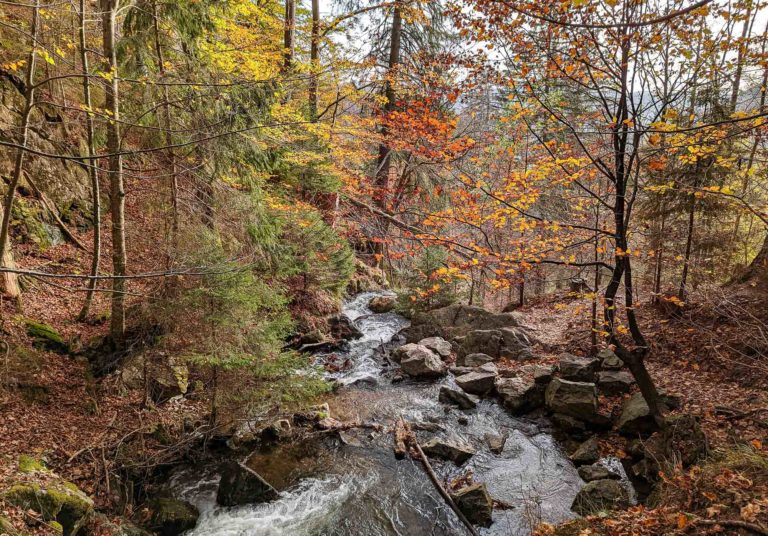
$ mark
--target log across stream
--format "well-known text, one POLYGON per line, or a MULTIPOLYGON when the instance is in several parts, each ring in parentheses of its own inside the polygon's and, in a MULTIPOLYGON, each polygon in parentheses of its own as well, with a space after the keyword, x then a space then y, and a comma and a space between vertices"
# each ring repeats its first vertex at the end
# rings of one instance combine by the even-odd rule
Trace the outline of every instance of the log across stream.
MULTIPOLYGON (((253 452, 246 463, 281 491, 278 501, 223 509, 215 504, 219 467, 189 468, 175 475, 172 484, 176 494, 198 506, 202 515, 192 535, 312 536, 327 535, 443 535, 466 534, 465 527, 438 492, 419 462, 408 457, 398 460, 393 453, 392 431, 352 429, 304 442, 282 444, 268 451, 253 452)), ((375 293, 359 294, 345 305, 344 311, 364 334, 362 338, 351 342, 348 354, 352 366, 332 376, 344 385, 329 402, 332 416, 342 421, 377 422, 391 427, 400 416, 412 423, 421 442, 434 437, 457 439, 472 446, 477 452, 459 468, 451 462, 432 460, 435 476, 444 483, 471 472, 475 482, 484 482, 493 498, 509 507, 495 510, 490 528, 476 528, 480 535, 527 535, 540 521, 559 522, 575 516, 569 508, 582 483, 575 468, 546 430, 547 423, 514 418, 491 400, 482 400, 476 409, 463 411, 438 403, 439 385, 453 383, 452 376, 433 382, 402 381, 393 384, 384 370, 386 362, 378 348, 389 343, 408 322, 395 313, 373 314, 366 306, 375 293), (507 436, 502 452, 495 454, 489 448, 488 435, 507 436)))

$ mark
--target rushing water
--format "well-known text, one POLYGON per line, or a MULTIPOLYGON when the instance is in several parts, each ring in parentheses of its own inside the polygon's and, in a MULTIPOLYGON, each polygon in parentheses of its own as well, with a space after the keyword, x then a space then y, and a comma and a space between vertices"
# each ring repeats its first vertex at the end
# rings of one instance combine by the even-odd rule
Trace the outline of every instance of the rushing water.
MULTIPOLYGON (((176 477, 173 488, 202 511, 200 521, 190 536, 317 536, 326 535, 355 536, 382 535, 403 536, 467 534, 464 528, 437 493, 418 462, 394 459, 392 434, 360 429, 309 442, 279 446, 269 451, 253 453, 246 462, 282 492, 275 502, 230 508, 216 507, 217 468, 189 470, 176 477)), ((351 367, 332 376, 344 386, 330 402, 332 416, 339 419, 390 424, 400 416, 435 432, 418 431, 421 441, 433 436, 459 438, 477 449, 477 453, 460 468, 449 462, 434 461, 435 472, 445 481, 472 472, 475 482, 485 482, 491 495, 512 508, 494 510, 492 527, 478 530, 483 535, 527 535, 540 521, 559 522, 574 517, 569 508, 582 483, 575 469, 550 435, 543 433, 535 423, 513 418, 493 401, 484 399, 476 409, 465 411, 449 409, 436 400, 440 384, 454 382, 450 376, 433 383, 406 381, 393 384, 383 372, 382 357, 376 349, 392 340, 408 321, 393 313, 373 315, 366 305, 374 293, 361 294, 346 304, 344 310, 365 336, 352 342, 344 357, 350 359, 351 367), (502 454, 492 454, 486 443, 485 434, 508 435, 502 454)))

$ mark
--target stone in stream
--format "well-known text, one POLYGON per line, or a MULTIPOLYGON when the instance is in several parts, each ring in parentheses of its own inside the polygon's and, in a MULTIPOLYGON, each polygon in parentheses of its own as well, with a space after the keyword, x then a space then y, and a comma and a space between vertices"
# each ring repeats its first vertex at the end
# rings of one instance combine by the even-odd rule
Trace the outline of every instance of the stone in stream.
POLYGON ((578 468, 578 475, 586 482, 591 482, 591 481, 607 479, 620 480, 621 476, 605 467, 605 466, 597 464, 593 464, 591 465, 584 465, 578 468))
POLYGON ((559 369, 561 377, 566 380, 586 382, 593 382, 596 374, 600 367, 600 361, 596 358, 581 357, 566 353, 560 355, 559 369))
POLYGON ((456 362, 457 366, 466 367, 478 367, 487 363, 491 363, 495 360, 492 356, 482 353, 473 353, 465 355, 461 355, 457 358, 456 362))
POLYGON ((484 438, 491 452, 498 455, 502 453, 508 437, 507 435, 503 435, 487 433, 484 438))
POLYGON ((532 380, 519 377, 513 377, 509 378, 499 377, 496 381, 496 390, 499 396, 502 400, 503 406, 514 414, 521 414, 529 412, 544 405, 544 387, 536 383, 532 380))
POLYGON ((485 329, 498 329, 504 327, 515 327, 520 325, 522 317, 519 313, 506 313, 496 314, 479 307, 461 304, 453 304, 442 308, 418 313, 413 318, 407 334, 407 342, 416 342, 426 337, 439 336, 448 340, 463 336, 472 330, 485 329))
POLYGON ((151 515, 149 523, 149 527, 152 531, 160 536, 177 536, 195 527, 199 516, 199 512, 197 508, 188 502, 169 498, 160 498, 149 501, 148 505, 151 515))
POLYGON ((494 388, 497 375, 491 372, 471 372, 455 378, 456 383, 465 391, 472 394, 481 395, 485 395, 491 392, 494 388))
POLYGON ((629 499, 628 492, 620 482, 612 479, 603 479, 589 482, 579 491, 574 500, 571 509, 579 515, 586 516, 594 514, 601 511, 627 508, 629 505, 629 499))
POLYGON ((380 314, 391 312, 395 308, 396 304, 396 297, 392 296, 375 296, 368 302, 368 307, 373 313, 380 314))
POLYGON ((438 355, 424 346, 413 344, 406 344, 398 349, 398 353, 400 357, 400 365, 402 369, 407 375, 417 378, 433 378, 441 376, 445 374, 447 369, 438 355))
POLYGON ((545 399, 547 407, 554 412, 569 416, 584 421, 597 418, 598 405, 596 387, 594 383, 576 382, 556 378, 551 381, 546 390, 545 399))
POLYGON ((475 454, 475 450, 469 446, 450 439, 445 439, 433 438, 421 446, 425 454, 429 456, 452 461, 457 465, 461 465, 475 454))
POLYGON ((598 461, 600 457, 598 440, 596 436, 594 436, 583 442, 570 457, 571 461, 577 466, 594 464, 598 461))
POLYGON ((493 502, 487 490, 486 486, 482 482, 464 487, 450 494, 451 498, 470 523, 480 526, 488 527, 492 524, 493 502))
POLYGON ((452 350, 452 344, 440 337, 430 337, 421 340, 418 344, 424 346, 437 354, 444 359, 450 357, 452 350))
POLYGON ((443 403, 457 406, 461 409, 474 409, 477 405, 478 399, 475 397, 461 390, 452 388, 447 386, 441 386, 440 388, 438 400, 443 403))
POLYGON ((601 368, 604 370, 619 370, 624 367, 624 363, 611 349, 605 349, 598 353, 597 358, 601 360, 601 368))
POLYGON ((339 314, 330 318, 329 321, 330 332, 333 339, 338 340, 343 340, 358 339, 364 335, 354 324, 350 318, 343 314, 339 314))
POLYGON ((241 463, 231 461, 223 470, 217 493, 217 503, 222 506, 235 506, 256 503, 267 502, 278 498, 278 492, 257 473, 241 463))
POLYGON ((614 370, 604 371, 598 373, 598 381, 597 379, 598 390, 605 395, 612 396, 629 392, 635 383, 634 377, 628 371, 614 370))

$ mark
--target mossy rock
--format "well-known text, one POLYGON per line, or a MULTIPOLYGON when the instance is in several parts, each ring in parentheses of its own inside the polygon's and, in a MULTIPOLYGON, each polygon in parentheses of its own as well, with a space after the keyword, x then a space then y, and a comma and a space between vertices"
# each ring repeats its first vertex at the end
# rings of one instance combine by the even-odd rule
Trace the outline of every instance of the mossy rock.
POLYGON ((44 464, 40 461, 31 456, 27 455, 21 455, 19 458, 18 465, 19 471, 23 473, 42 472, 48 471, 44 464))
POLYGON ((52 327, 46 324, 32 320, 25 320, 27 334, 32 338, 34 346, 39 349, 51 351, 67 355, 70 351, 70 347, 66 340, 52 327))
POLYGON ((21 534, 6 517, 0 516, 0 535, 15 536, 21 536, 21 534))
POLYGON ((76 533, 81 525, 93 511, 93 501, 73 484, 65 481, 57 481, 44 487, 34 483, 17 483, 2 495, 3 499, 13 505, 26 510, 30 509, 38 513, 48 522, 58 522, 62 527, 62 535, 68 536, 76 533))
POLYGON ((177 536, 188 530, 194 528, 199 517, 199 511, 191 504, 187 502, 171 498, 159 498, 151 500, 148 506, 152 513, 150 524, 150 528, 160 536, 177 536))
POLYGON ((50 400, 50 392, 48 387, 43 385, 27 384, 20 384, 18 387, 22 397, 26 402, 35 404, 48 405, 50 400))

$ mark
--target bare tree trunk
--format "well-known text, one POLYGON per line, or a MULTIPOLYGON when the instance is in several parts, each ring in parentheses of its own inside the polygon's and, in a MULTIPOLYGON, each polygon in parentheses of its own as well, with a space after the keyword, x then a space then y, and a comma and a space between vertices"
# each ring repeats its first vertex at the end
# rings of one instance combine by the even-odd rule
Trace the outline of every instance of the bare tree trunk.
POLYGON ((690 202, 688 216, 687 234, 683 268, 678 294, 679 300, 685 300, 687 292, 687 281, 690 269, 691 258, 693 242, 693 237, 695 226, 695 219, 696 199, 693 193, 690 196, 690 202))
MULTIPOLYGON (((22 174, 26 148, 29 138, 29 124, 32 110, 35 103, 35 92, 34 79, 37 55, 37 41, 39 33, 40 0, 36 0, 33 10, 30 34, 30 47, 24 84, 25 93, 20 128, 21 135, 20 146, 15 159, 13 172, 4 201, 2 209, 2 222, 0 226, 0 256, 3 266, 9 268, 15 268, 10 243, 9 230, 16 190, 22 174)), ((12 297, 20 301, 20 289, 18 283, 18 276, 9 272, 4 272, 3 281, 4 291, 12 297)))
POLYGON ((89 63, 86 42, 86 18, 87 0, 80 0, 80 26, 79 30, 80 48, 80 55, 83 74, 83 100, 87 111, 85 115, 86 122, 88 169, 91 186, 92 206, 94 233, 91 267, 90 273, 93 278, 89 280, 88 289, 83 306, 77 318, 79 322, 87 319, 97 283, 96 275, 98 275, 101 249, 101 208, 99 179, 96 162, 90 159, 95 153, 95 131, 93 117, 90 111, 92 107, 92 101, 89 74, 89 63))
POLYGON ((283 71, 288 71, 292 66, 294 54, 295 18, 295 0, 286 0, 285 5, 284 38, 284 60, 283 71))
POLYGON ((105 88, 106 100, 106 109, 110 111, 113 119, 107 123, 107 148, 109 155, 108 171, 110 179, 110 201, 112 228, 113 269, 110 334, 116 343, 121 343, 125 332, 125 286, 126 264, 125 219, 125 196, 122 165, 121 146, 118 67, 116 52, 116 16, 118 9, 119 0, 101 0, 101 7, 103 23, 103 48, 110 70, 110 76, 105 88))
POLYGON ((320 5, 319 0, 312 0, 312 21, 311 40, 310 63, 309 98, 309 114, 311 122, 316 122, 318 114, 318 79, 320 67, 319 47, 320 45, 320 5))
POLYGON ((666 225, 666 214, 665 209, 662 205, 662 211, 659 235, 659 244, 656 253, 656 261, 654 273, 653 294, 652 302, 655 304, 659 303, 659 298, 661 293, 663 269, 664 241, 664 236, 666 225))

